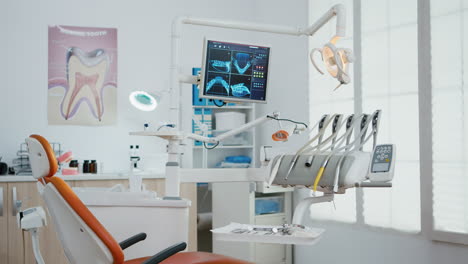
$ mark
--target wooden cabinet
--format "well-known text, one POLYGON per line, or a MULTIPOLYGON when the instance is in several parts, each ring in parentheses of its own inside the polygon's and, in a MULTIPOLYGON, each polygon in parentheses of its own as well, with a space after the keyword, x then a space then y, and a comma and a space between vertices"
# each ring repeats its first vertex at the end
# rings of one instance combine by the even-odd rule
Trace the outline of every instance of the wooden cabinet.
MULTIPOLYGON (((20 230, 17 225, 16 215, 14 215, 15 196, 16 200, 22 202, 21 210, 32 207, 41 206, 47 211, 45 204, 37 190, 36 182, 11 182, 7 183, 0 183, 0 201, 0 206, 3 205, 3 210, 0 210, 0 263, 29 264, 36 264, 32 248, 31 235, 27 232, 20 230)), ((45 263, 64 264, 69 263, 65 256, 60 242, 54 229, 54 226, 49 215, 47 215, 47 226, 39 229, 39 237, 41 253, 44 259, 45 263)), ((188 251, 197 251, 196 224, 196 185, 192 183, 188 183, 181 186, 181 196, 192 201, 192 205, 189 211, 189 232, 188 251)), ((71 187, 111 187, 117 184, 129 185, 127 180, 82 180, 78 181, 66 181, 71 187)), ((144 183, 148 190, 152 190, 157 192, 159 197, 164 195, 164 179, 144 179, 144 183)))
MULTIPOLYGON (((0 189, 3 189, 3 216, 0 216, 0 263, 15 263, 36 264, 32 248, 31 237, 30 233, 22 230, 18 228, 16 215, 17 207, 21 202, 21 209, 39 206, 46 208, 44 203, 37 190, 36 182, 14 182, 6 184, 0 184, 0 189)), ((60 242, 55 233, 53 224, 48 217, 48 222, 46 227, 40 228, 39 233, 41 252, 46 263, 68 264, 68 262, 64 254, 60 242)))
POLYGON ((9 213, 8 206, 8 194, 7 196, 8 190, 8 185, 5 183, 0 183, 0 263, 8 263, 8 211, 9 213))

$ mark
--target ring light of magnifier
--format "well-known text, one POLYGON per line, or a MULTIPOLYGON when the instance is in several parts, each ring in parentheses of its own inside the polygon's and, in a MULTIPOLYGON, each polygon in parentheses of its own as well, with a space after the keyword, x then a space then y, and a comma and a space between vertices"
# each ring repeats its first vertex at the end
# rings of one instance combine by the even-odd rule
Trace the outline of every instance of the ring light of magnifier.
POLYGON ((129 96, 130 103, 136 108, 142 111, 152 111, 156 109, 158 105, 158 101, 157 98, 158 97, 153 94, 143 91, 133 91, 129 96))

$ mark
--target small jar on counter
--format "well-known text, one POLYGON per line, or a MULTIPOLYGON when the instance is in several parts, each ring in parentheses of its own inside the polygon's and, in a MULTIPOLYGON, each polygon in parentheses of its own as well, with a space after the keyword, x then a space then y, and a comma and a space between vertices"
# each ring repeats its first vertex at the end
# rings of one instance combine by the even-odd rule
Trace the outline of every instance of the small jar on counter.
POLYGON ((78 160, 71 160, 69 164, 69 167, 72 168, 78 168, 79 162, 78 164, 78 160))
POLYGON ((89 160, 84 160, 83 167, 83 173, 90 173, 90 165, 89 160))
POLYGON ((89 172, 95 174, 97 174, 97 164, 96 160, 91 160, 91 163, 89 165, 89 172))

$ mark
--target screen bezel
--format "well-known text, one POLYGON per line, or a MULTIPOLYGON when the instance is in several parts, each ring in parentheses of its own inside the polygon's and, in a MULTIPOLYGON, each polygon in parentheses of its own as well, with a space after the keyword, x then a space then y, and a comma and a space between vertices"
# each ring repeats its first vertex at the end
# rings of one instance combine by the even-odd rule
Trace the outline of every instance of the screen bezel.
POLYGON ((199 97, 209 99, 221 100, 225 102, 237 102, 256 103, 260 103, 264 104, 268 103, 268 95, 269 87, 270 73, 272 53, 272 46, 267 44, 251 43, 237 41, 223 40, 218 40, 211 38, 204 37, 204 41, 203 48, 202 65, 200 73, 199 97), (205 75, 207 70, 206 66, 207 56, 208 41, 222 42, 227 43, 238 44, 242 45, 259 46, 269 48, 269 53, 268 64, 266 85, 265 96, 265 100, 260 100, 240 98, 229 97, 209 95, 204 94, 205 79, 205 75))

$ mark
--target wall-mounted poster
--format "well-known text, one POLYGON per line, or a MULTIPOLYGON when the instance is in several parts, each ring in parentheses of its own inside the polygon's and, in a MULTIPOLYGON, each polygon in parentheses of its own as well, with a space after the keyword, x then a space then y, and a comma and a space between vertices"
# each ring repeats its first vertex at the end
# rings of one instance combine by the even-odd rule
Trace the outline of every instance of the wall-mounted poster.
POLYGON ((48 125, 87 125, 92 126, 111 125, 116 123, 117 113, 117 28, 92 28, 54 25, 49 27, 48 32, 49 36, 48 55, 48 125))

